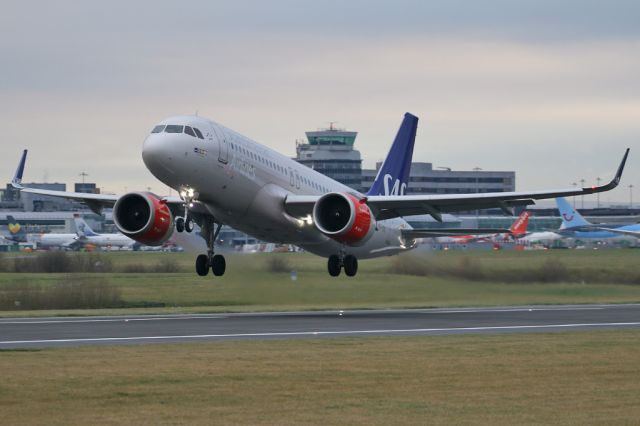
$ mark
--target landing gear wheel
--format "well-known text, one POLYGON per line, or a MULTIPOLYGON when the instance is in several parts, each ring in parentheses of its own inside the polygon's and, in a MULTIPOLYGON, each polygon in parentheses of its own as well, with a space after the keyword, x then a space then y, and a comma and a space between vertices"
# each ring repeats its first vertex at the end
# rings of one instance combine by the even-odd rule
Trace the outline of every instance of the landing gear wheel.
POLYGON ((215 255, 212 259, 211 265, 212 271, 215 276, 220 276, 224 275, 226 268, 226 263, 225 258, 221 255, 215 255))
POLYGON ((345 273, 347 276, 352 277, 356 275, 358 267, 358 262, 356 257, 352 255, 346 255, 343 261, 345 273))
POLYGON ((194 227, 194 223, 192 219, 190 218, 188 218, 184 223, 184 229, 187 233, 191 233, 193 231, 194 227))
POLYGON ((180 233, 184 231, 185 229, 185 221, 183 217, 177 217, 175 223, 176 231, 180 233))
POLYGON ((203 254, 197 256, 196 261, 196 271, 198 275, 202 276, 206 276, 208 273, 209 269, 209 265, 208 256, 203 254))
POLYGON ((331 276, 335 277, 340 275, 341 269, 340 258, 336 255, 331 255, 328 259, 328 271, 330 275, 331 276))

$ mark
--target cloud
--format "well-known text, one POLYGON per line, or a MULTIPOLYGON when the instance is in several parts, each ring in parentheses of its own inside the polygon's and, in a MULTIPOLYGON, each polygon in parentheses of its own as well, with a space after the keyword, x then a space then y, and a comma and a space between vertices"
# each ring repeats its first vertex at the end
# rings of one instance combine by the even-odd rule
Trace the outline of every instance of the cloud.
MULTIPOLYGON (((462 169, 516 169, 519 188, 566 186, 581 178, 610 176, 624 148, 637 142, 640 131, 640 28, 636 24, 640 9, 636 2, 538 2, 526 4, 498 1, 458 2, 278 2, 96 3, 56 2, 30 12, 25 5, 5 8, 0 25, 13 36, 0 39, 0 53, 4 59, 0 87, 0 113, 4 119, 4 137, 17 152, 1 156, 0 163, 9 180, 22 145, 32 148, 27 172, 37 181, 46 169, 51 180, 75 181, 84 169, 102 186, 117 190, 159 185, 144 168, 140 158, 140 145, 151 126, 166 116, 196 111, 292 156, 295 139, 331 120, 360 133, 357 145, 369 166, 384 157, 405 110, 421 116, 415 159, 462 169)), ((638 182, 633 152, 623 184, 638 182)), ((627 192, 618 190, 618 198, 627 199, 627 192)))

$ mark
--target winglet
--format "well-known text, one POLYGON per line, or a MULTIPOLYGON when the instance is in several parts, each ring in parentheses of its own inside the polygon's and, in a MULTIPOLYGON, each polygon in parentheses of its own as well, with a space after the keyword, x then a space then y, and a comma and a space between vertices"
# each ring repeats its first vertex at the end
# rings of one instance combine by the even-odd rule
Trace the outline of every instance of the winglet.
POLYGON ((613 189, 618 186, 622 176, 622 174, 631 148, 627 148, 621 162, 613 179, 607 184, 600 186, 596 186, 589 188, 583 188, 583 191, 586 190, 592 193, 599 192, 607 191, 613 189))
POLYGON ((21 188, 21 184, 27 155, 28 150, 26 148, 23 152, 22 156, 11 183, 14 188, 21 188))

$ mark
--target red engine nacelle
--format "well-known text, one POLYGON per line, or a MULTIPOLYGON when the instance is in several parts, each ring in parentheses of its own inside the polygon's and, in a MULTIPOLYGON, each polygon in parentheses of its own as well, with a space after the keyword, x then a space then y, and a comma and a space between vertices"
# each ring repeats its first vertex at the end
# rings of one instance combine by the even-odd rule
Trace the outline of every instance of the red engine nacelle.
POLYGON ((348 193, 330 193, 321 197, 314 206, 313 211, 313 218, 315 226, 324 234, 338 241, 349 244, 363 243, 372 235, 372 231, 374 227, 374 218, 365 200, 348 193))
POLYGON ((145 245, 156 246, 160 245, 166 241, 171 235, 174 228, 173 217, 169 208, 163 201, 153 194, 144 192, 133 192, 124 195, 118 199, 113 208, 113 219, 116 226, 121 233, 145 245))

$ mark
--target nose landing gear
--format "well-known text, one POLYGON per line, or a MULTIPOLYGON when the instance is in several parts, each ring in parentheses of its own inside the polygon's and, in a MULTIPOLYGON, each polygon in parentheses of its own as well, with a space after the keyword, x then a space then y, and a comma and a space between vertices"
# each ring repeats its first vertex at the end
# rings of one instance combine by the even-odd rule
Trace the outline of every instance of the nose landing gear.
POLYGON ((356 257, 352 255, 344 255, 344 252, 339 255, 331 255, 328 259, 328 271, 330 275, 334 277, 339 276, 342 268, 344 268, 345 274, 350 277, 356 276, 358 267, 358 262, 356 257))
POLYGON ((179 193, 184 202, 185 209, 183 217, 177 217, 175 221, 176 231, 180 233, 185 231, 189 233, 193 231, 194 227, 194 223, 191 217, 188 215, 189 209, 196 197, 195 193, 192 188, 188 190, 184 190, 179 193))

